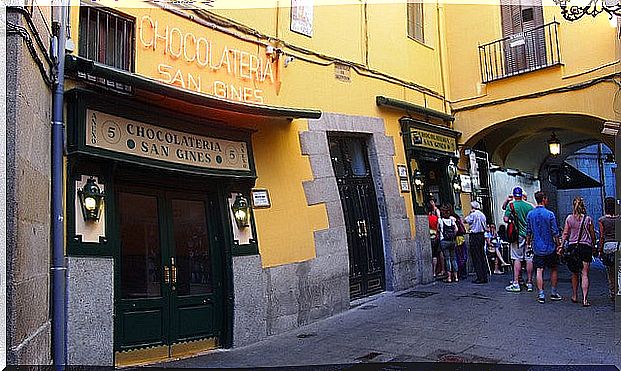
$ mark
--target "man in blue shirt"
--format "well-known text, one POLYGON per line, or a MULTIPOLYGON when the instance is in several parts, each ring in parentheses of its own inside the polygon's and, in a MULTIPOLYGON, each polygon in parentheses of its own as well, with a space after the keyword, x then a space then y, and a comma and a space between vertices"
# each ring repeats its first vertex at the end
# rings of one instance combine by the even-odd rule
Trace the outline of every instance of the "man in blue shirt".
POLYGON ((533 263, 536 270, 536 281, 539 292, 537 301, 540 303, 545 303, 545 299, 543 277, 543 271, 546 267, 551 269, 551 280, 552 292, 550 299, 554 301, 562 300, 562 298, 557 292, 558 272, 557 268, 561 251, 558 226, 554 213, 545 208, 548 203, 548 199, 544 192, 539 191, 534 194, 538 205, 527 214, 527 229, 526 244, 534 251, 533 263))

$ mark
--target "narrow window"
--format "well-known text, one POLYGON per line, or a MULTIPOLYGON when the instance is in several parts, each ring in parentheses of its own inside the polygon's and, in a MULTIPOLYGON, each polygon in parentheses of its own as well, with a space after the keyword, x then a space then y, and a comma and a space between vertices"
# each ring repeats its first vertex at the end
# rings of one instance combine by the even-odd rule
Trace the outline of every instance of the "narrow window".
POLYGON ((424 28, 423 7, 423 3, 407 3, 407 10, 408 32, 408 37, 412 38, 422 43, 425 43, 424 36, 424 28))
POLYGON ((84 6, 80 6, 79 49, 79 55, 88 59, 120 69, 129 71, 133 71, 134 41, 134 20, 99 8, 84 6))

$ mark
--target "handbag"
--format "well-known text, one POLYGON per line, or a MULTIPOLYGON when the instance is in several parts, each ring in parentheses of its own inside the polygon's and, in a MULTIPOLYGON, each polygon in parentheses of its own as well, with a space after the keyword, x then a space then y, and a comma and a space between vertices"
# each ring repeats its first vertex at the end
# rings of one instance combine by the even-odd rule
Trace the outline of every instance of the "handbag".
POLYGON ((563 254, 563 258, 569 270, 573 273, 579 273, 582 268, 582 262, 579 253, 579 243, 581 239, 585 220, 586 220, 586 214, 583 218, 580 228, 577 242, 573 244, 568 244, 567 248, 565 249, 563 254))

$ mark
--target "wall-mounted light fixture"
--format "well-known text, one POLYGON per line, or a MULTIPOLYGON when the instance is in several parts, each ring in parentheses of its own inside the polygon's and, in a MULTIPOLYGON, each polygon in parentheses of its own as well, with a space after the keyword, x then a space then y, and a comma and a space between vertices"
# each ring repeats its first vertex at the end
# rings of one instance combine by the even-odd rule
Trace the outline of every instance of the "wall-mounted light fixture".
POLYGON ((239 193, 230 209, 232 209, 237 226, 241 229, 250 226, 250 206, 247 199, 241 195, 239 193))
POLYGON ((550 155, 554 157, 558 156, 561 152, 561 145, 560 141, 556 136, 554 132, 553 131, 551 136, 547 141, 548 146, 550 155))
POLYGON ((418 191, 421 191, 424 185, 424 179, 422 173, 421 174, 420 170, 417 169, 414 171, 413 178, 413 183, 415 187, 418 191))
POLYGON ((554 0, 555 4, 561 8, 561 13, 564 18, 569 21, 576 21, 585 15, 589 15, 595 17, 602 12, 606 12, 611 20, 614 16, 621 17, 621 2, 618 0, 591 0, 579 2, 579 5, 573 5, 569 6, 568 4, 571 0, 554 0))
POLYGON ((83 217, 85 221, 97 221, 99 220, 104 198, 104 193, 101 191, 94 178, 90 177, 82 189, 78 189, 78 194, 82 211, 83 217))

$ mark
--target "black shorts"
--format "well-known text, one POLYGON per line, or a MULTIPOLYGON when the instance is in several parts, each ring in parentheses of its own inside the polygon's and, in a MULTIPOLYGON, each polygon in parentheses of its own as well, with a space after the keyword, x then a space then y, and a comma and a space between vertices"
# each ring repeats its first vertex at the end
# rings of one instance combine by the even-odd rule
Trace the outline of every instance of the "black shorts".
POLYGON ((558 266, 559 262, 559 258, 558 253, 557 255, 556 252, 551 254, 542 256, 543 255, 534 255, 533 259, 533 263, 535 268, 554 268, 558 266))
POLYGON ((432 257, 435 258, 439 258, 440 256, 440 244, 439 239, 432 239, 431 241, 432 253, 432 257))
POLYGON ((590 263, 592 261, 593 255, 592 257, 593 251, 593 250, 591 246, 584 244, 578 244, 578 255, 579 255, 582 262, 586 262, 590 263))

